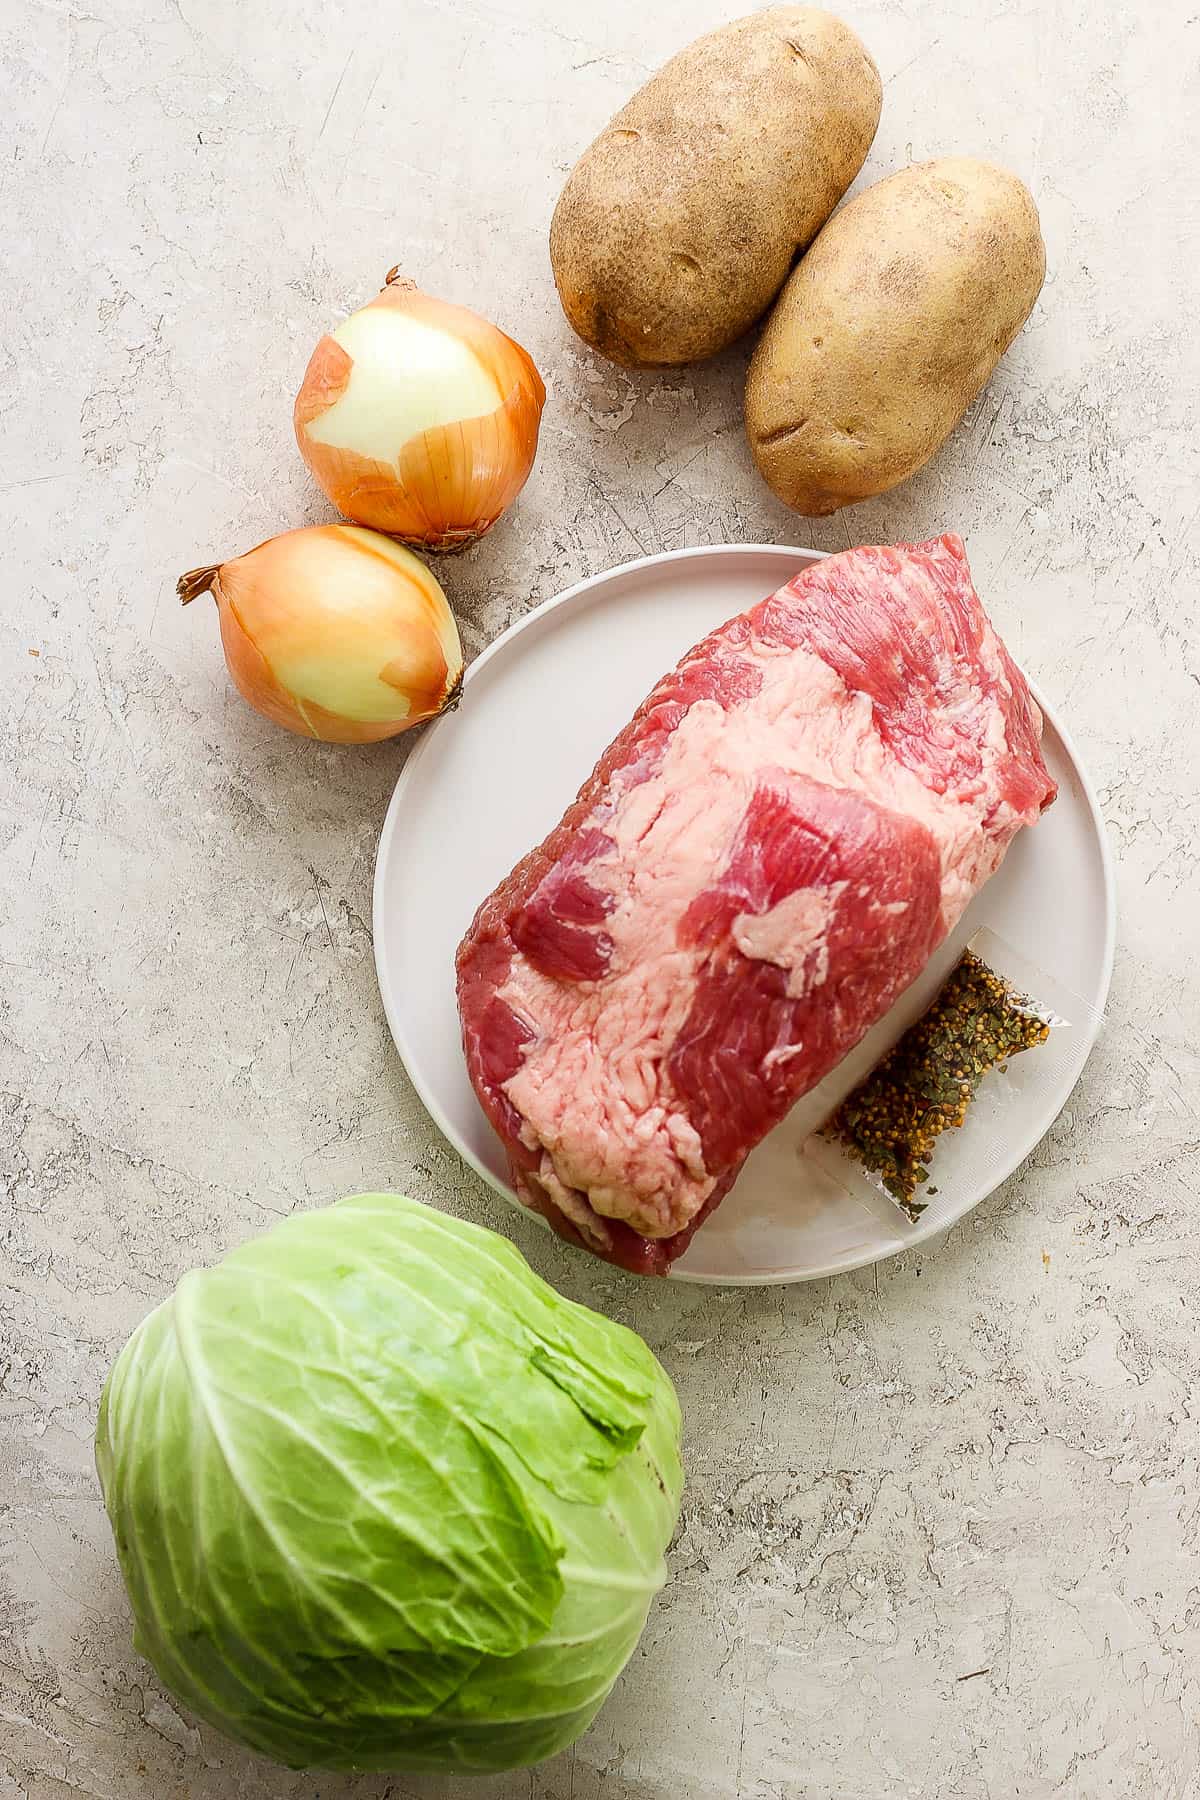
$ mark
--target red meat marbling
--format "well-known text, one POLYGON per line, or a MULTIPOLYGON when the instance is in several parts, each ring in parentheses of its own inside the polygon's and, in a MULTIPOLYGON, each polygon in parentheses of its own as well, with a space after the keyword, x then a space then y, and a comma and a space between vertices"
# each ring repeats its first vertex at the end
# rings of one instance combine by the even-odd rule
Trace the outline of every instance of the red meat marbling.
POLYGON ((958 537, 923 544, 861 548, 825 559, 710 635, 666 675, 607 751, 558 826, 482 904, 458 952, 458 993, 468 1070, 483 1108, 505 1145, 519 1196, 570 1239, 636 1272, 663 1274, 732 1184, 749 1150, 855 1045, 917 975, 1024 824, 1032 823, 1056 793, 1040 752, 1041 717, 1024 680, 983 614, 958 537))

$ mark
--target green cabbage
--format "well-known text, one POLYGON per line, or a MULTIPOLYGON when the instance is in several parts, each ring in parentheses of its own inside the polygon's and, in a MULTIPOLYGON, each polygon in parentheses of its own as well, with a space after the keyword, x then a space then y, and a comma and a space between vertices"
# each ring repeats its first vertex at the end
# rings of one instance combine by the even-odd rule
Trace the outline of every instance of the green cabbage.
POLYGON ((104 1387, 97 1433, 97 1465, 135 1620, 135 1644, 182 1703, 233 1738, 292 1767, 495 1770, 532 1763, 565 1747, 591 1722, 636 1644, 663 1570, 681 1491, 678 1404, 669 1378, 637 1335, 555 1294, 505 1239, 395 1195, 364 1195, 284 1222, 212 1268, 191 1273, 125 1344, 104 1387))

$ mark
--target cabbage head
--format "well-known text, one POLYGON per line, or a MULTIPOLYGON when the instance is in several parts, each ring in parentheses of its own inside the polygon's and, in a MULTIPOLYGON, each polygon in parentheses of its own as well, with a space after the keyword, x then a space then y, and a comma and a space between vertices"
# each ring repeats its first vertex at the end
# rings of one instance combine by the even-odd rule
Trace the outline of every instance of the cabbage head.
POLYGON ((636 1645, 663 1570, 681 1493, 678 1404, 669 1378, 637 1335, 556 1294, 505 1239, 396 1195, 369 1194, 287 1220, 209 1269, 191 1272, 125 1344, 105 1384, 97 1431, 97 1465, 135 1620, 135 1644, 182 1703, 233 1739, 295 1768, 487 1771, 529 1764, 563 1749, 590 1723, 636 1645))

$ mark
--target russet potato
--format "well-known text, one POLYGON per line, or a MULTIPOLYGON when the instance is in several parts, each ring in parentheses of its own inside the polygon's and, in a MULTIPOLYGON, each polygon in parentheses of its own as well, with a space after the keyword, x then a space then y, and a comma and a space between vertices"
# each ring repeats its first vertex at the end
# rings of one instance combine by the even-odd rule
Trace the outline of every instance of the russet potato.
POLYGON ((830 220, 795 269, 769 317, 749 368, 745 405, 746 428, 755 462, 778 498, 805 515, 819 516, 890 489, 916 472, 939 448, 981 390, 1030 313, 1044 280, 1045 254, 1036 206, 1024 183, 1006 170, 972 158, 948 157, 908 167, 864 190, 830 220))
POLYGON ((744 333, 768 309, 799 253, 810 242, 862 167, 879 121, 882 88, 875 64, 855 34, 835 16, 816 8, 784 6, 743 17, 692 42, 644 85, 583 154, 566 183, 553 217, 549 243, 554 276, 567 319, 584 341, 613 361, 633 368, 689 364, 713 355, 744 333))

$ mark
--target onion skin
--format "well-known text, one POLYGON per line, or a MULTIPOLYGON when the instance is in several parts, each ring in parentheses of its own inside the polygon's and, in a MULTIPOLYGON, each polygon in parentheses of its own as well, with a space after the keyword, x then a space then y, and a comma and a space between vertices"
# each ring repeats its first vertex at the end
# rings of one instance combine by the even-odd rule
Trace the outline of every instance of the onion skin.
POLYGON ((367 743, 389 738, 432 717, 457 701, 464 666, 457 628, 440 585, 415 555, 385 536, 351 525, 326 525, 290 530, 231 561, 188 571, 176 585, 184 605, 208 590, 216 602, 226 663, 237 691, 257 712, 301 736, 333 743, 367 743))
POLYGON ((398 425, 382 456, 354 445, 355 427, 345 425, 346 443, 324 442, 319 434, 331 428, 330 414, 351 391, 357 363, 336 334, 324 336, 315 348, 295 403, 294 422, 299 451, 325 495, 347 517, 423 550, 443 552, 463 549, 487 532, 512 502, 530 474, 535 455, 546 388, 528 352, 472 310, 430 297, 392 271, 382 292, 337 330, 362 337, 365 321, 380 350, 380 360, 357 378, 372 389, 355 403, 372 412, 372 432, 388 437, 389 412, 404 410, 407 357, 419 354, 407 341, 405 322, 448 340, 458 374, 446 373, 445 400, 453 413, 455 386, 461 383, 471 415, 440 420, 409 435, 398 425), (490 410, 480 410, 480 401, 495 400, 490 410))

